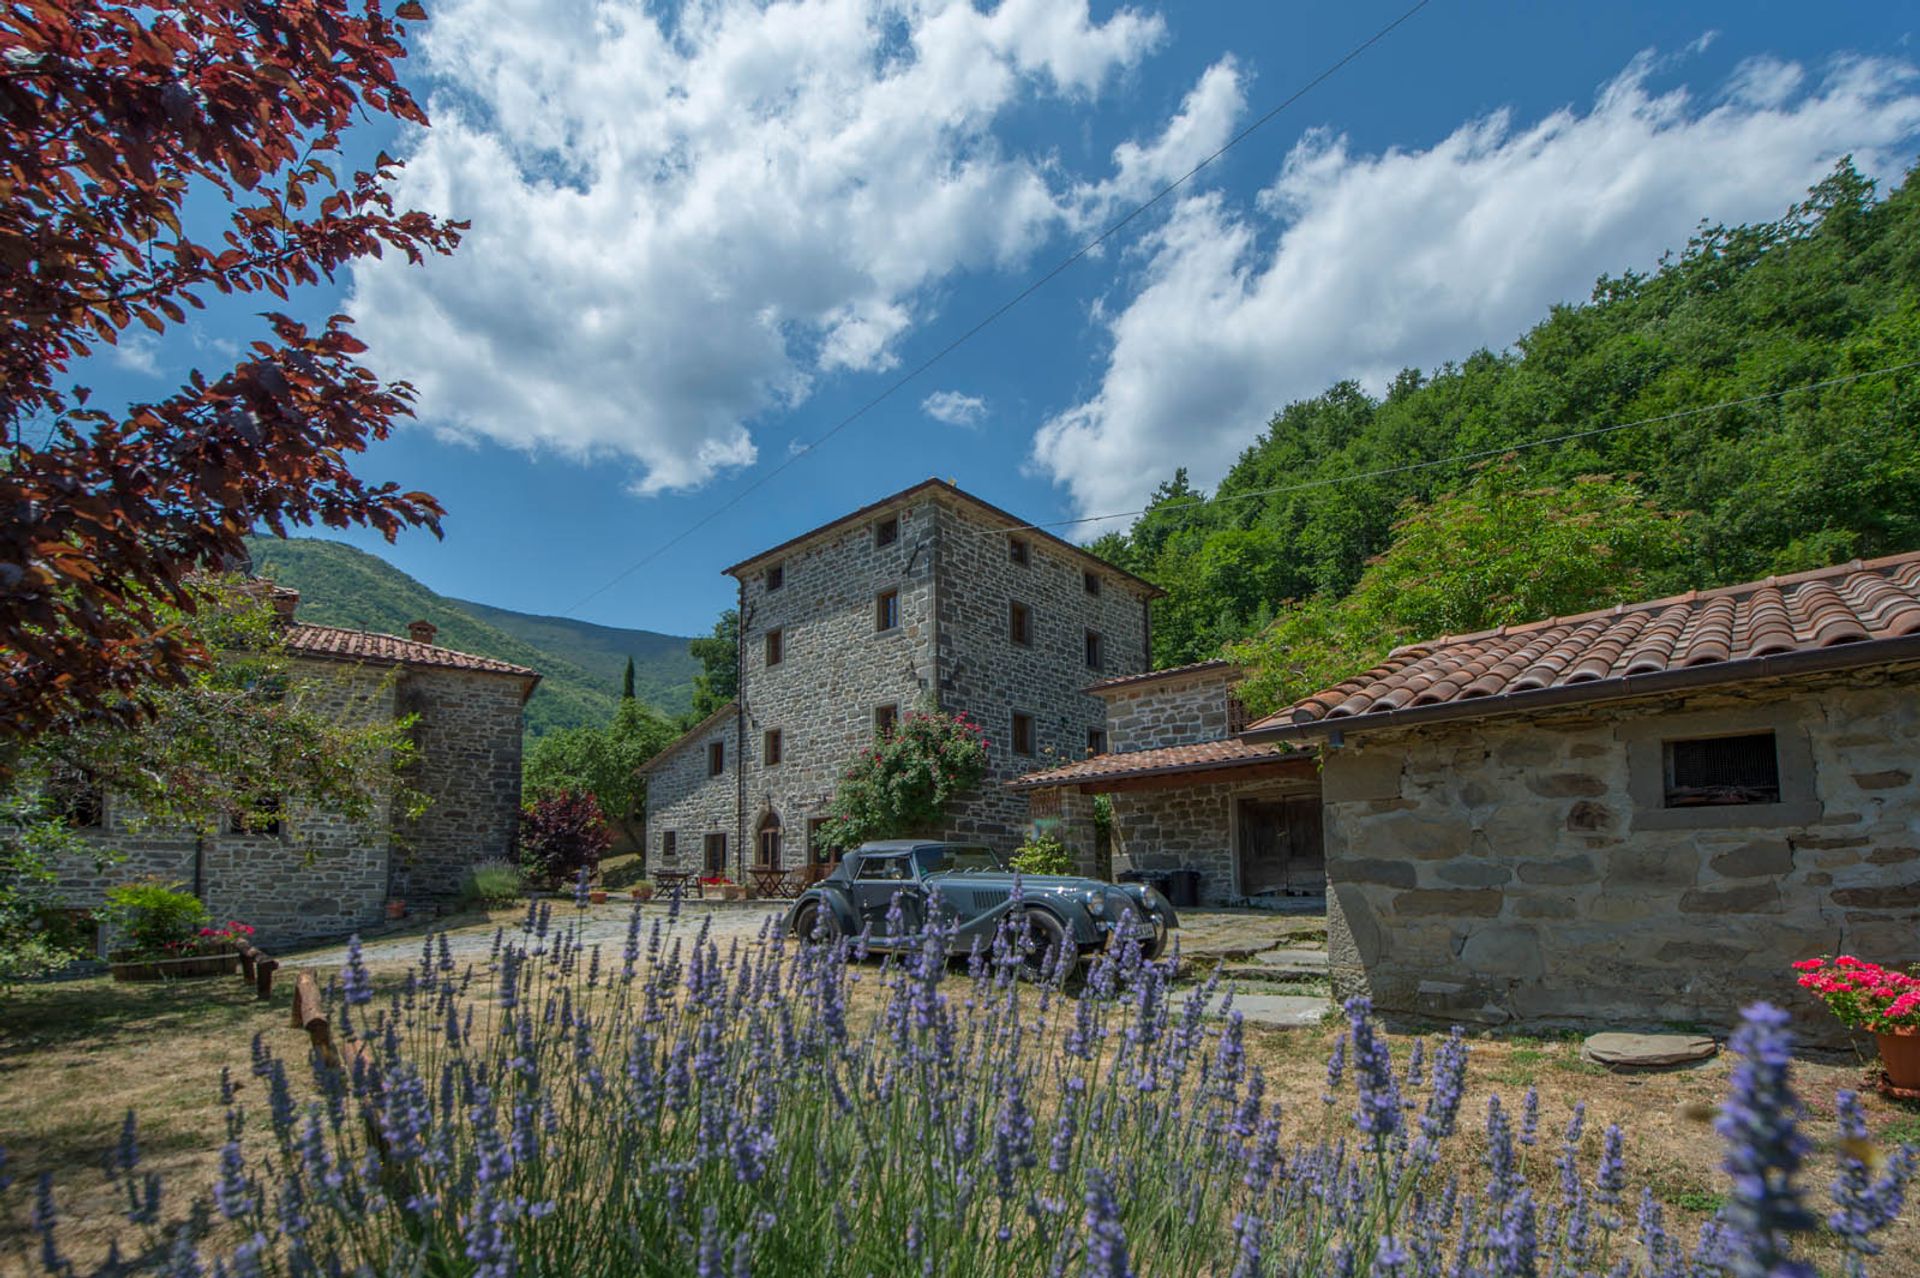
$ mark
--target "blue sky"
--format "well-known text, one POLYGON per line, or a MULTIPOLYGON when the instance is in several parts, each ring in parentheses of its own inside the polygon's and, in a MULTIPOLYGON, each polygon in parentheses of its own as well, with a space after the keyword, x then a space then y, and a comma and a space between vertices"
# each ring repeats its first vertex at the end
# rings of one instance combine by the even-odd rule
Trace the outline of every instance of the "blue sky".
MULTIPOLYGON (((1506 345, 1553 302, 1582 299, 1597 274, 1649 266, 1702 218, 1733 222, 1776 216, 1844 152, 1889 181, 1920 153, 1920 4, 1509 4, 1440 0, 1232 151, 1181 194, 699 532, 582 606, 580 601, 837 423, 1169 177, 1178 174, 1406 7, 1401 3, 1122 6, 1010 0, 996 8, 826 0, 771 6, 716 0, 683 22, 626 0, 440 0, 408 74, 437 127, 354 139, 408 157, 402 199, 476 224, 460 254, 418 270, 384 262, 294 299, 297 314, 355 314, 377 370, 421 386, 421 421, 364 459, 362 474, 432 491, 449 509, 445 541, 346 534, 442 592, 512 608, 679 633, 703 632, 732 596, 721 567, 884 494, 937 474, 1038 522, 1132 508, 1180 463, 1209 486, 1281 405, 1350 375, 1378 386, 1397 369, 1506 345)), ((193 366, 217 368, 254 332, 256 305, 215 306, 189 331, 96 361, 84 378, 113 399, 161 395, 193 366)))

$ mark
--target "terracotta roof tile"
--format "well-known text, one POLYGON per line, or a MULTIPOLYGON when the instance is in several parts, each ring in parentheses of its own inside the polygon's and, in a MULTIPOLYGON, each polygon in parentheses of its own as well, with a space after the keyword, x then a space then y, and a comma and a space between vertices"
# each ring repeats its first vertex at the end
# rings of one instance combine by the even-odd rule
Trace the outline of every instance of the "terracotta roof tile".
POLYGON ((1473 707, 1473 702, 1510 696, 1543 700, 1565 701, 1627 695, 1690 670, 1698 681, 1714 681, 1715 666, 1729 683, 1760 675, 1763 663, 1784 659, 1838 666, 1892 659, 1885 643, 1920 636, 1920 552, 1706 591, 1404 647, 1380 665, 1253 724, 1248 733, 1266 737, 1292 735, 1337 725, 1372 726, 1400 713, 1432 708, 1434 717, 1445 717, 1448 706, 1461 713, 1493 713, 1495 706, 1473 707))
POLYGON ((419 666, 508 675, 538 679, 540 674, 532 669, 507 662, 382 633, 302 623, 296 623, 285 630, 285 646, 290 654, 317 658, 419 666))
POLYGON ((1094 693, 1155 681, 1212 672, 1230 673, 1238 670, 1236 663, 1223 659, 1212 659, 1183 665, 1105 679, 1089 685, 1084 691, 1094 693))
POLYGON ((1280 745, 1252 743, 1232 738, 1221 740, 1100 755, 1020 777, 1007 783, 1011 789, 1031 789, 1169 773, 1212 770, 1269 763, 1291 757, 1310 762, 1311 756, 1280 745))

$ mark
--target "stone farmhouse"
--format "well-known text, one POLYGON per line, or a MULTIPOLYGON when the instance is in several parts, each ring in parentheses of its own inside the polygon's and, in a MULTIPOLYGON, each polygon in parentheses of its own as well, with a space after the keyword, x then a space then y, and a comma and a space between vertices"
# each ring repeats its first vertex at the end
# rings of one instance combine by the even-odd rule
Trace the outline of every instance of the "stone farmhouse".
MULTIPOLYGON (((1317 746, 1322 768, 1331 959, 1336 996, 1366 993, 1386 1012, 1485 1022, 1726 1024, 1754 998, 1797 998, 1786 964, 1811 955, 1856 952, 1899 964, 1920 959, 1920 553, 1908 554, 1401 648, 1380 666, 1248 727, 1243 743, 1317 746)), ((1830 1017, 1808 1017, 1809 1030, 1830 1029, 1830 1017)))
POLYGON ((272 599, 285 624, 285 647, 300 672, 332 677, 329 692, 343 715, 386 716, 417 714, 418 770, 410 782, 432 801, 422 817, 412 822, 380 803, 370 818, 357 822, 327 811, 296 811, 250 830, 225 827, 211 833, 149 827, 112 794, 78 792, 68 799, 69 817, 86 837, 124 854, 125 860, 101 873, 88 864, 65 866, 60 887, 77 906, 96 906, 114 883, 152 876, 187 885, 217 918, 250 922, 266 946, 342 935, 382 920, 388 899, 401 899, 413 910, 451 902, 472 863, 514 855, 521 795, 522 707, 541 677, 531 669, 434 645, 435 627, 421 620, 410 624, 408 638, 294 621, 298 592, 275 587, 272 599))
POLYGON ((985 728, 990 750, 987 781, 951 815, 948 833, 1012 851, 1029 827, 1026 798, 1004 784, 1049 759, 1075 759, 1107 750, 1105 704, 1085 688, 1094 679, 1139 673, 1150 666, 1150 604, 1158 588, 943 481, 930 479, 767 550, 725 570, 739 583, 739 695, 648 763, 648 868, 722 875, 743 883, 824 862, 817 832, 843 770, 904 715, 927 706, 966 712, 985 728))

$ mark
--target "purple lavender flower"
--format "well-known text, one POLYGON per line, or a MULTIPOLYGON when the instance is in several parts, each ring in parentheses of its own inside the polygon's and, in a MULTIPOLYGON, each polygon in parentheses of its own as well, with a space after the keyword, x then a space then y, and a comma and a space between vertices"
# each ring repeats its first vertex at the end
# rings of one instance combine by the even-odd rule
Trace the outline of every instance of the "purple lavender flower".
POLYGON ((1889 1156, 1877 1176, 1866 1157, 1869 1132, 1856 1094, 1843 1090, 1836 1095, 1836 1109, 1841 1138, 1837 1172, 1829 1193, 1837 1209, 1827 1217, 1828 1226, 1848 1248, 1841 1261, 1846 1278, 1866 1278, 1865 1258, 1880 1254, 1881 1248, 1871 1236, 1899 1218, 1906 1188, 1915 1171, 1916 1148, 1908 1144, 1889 1156))
POLYGON ((589 872, 586 866, 582 865, 577 874, 573 889, 573 896, 577 908, 585 909, 589 903, 589 872))
POLYGON ((1382 1149, 1399 1124, 1401 1107, 1388 1044, 1375 1031, 1371 1018, 1371 1001, 1364 996, 1356 996, 1346 1003, 1354 1054, 1354 1078, 1359 1100, 1354 1117, 1358 1129, 1371 1137, 1375 1149, 1382 1149))
POLYGON ((252 1198, 244 1167, 244 1161, 238 1140, 229 1140, 222 1149, 219 1174, 213 1189, 215 1203, 224 1217, 231 1220, 246 1214, 252 1208, 252 1198))
POLYGON ((1099 1168, 1088 1170, 1084 1222, 1087 1238, 1083 1278, 1133 1278, 1124 1229, 1110 1179, 1099 1168))
POLYGON ((1343 1032, 1336 1038, 1327 1062, 1327 1089, 1322 1098, 1323 1102, 1328 1105, 1334 1104, 1343 1079, 1346 1062, 1347 1034, 1343 1032))
POLYGON ((1809 1144, 1796 1126, 1800 1107, 1789 1083, 1792 1043, 1786 1012, 1760 1002, 1744 1010, 1742 1025, 1733 1035, 1729 1046, 1742 1057, 1732 1072, 1731 1091, 1714 1126, 1728 1145, 1723 1166, 1732 1179, 1732 1194, 1721 1217, 1737 1236, 1734 1268, 1740 1278, 1811 1278, 1813 1268, 1790 1259, 1790 1236, 1814 1228, 1814 1219, 1801 1202, 1792 1181, 1809 1144))
POLYGON ((1536 1142, 1539 1114, 1539 1100, 1537 1089, 1529 1087, 1524 1095, 1521 1122, 1518 1140, 1523 1147, 1532 1147, 1536 1142))
POLYGON ((373 996, 371 979, 363 960, 360 936, 356 933, 349 938, 347 960, 342 979, 346 1002, 350 1006, 360 1006, 370 1002, 373 996))

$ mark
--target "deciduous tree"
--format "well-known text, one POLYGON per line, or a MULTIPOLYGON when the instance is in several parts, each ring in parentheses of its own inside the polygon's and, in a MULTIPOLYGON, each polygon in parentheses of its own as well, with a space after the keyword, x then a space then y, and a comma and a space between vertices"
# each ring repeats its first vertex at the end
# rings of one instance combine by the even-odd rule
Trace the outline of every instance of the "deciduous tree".
POLYGON ((376 114, 419 125, 427 118, 396 77, 407 22, 426 16, 411 0, 389 11, 377 0, 231 4, 218 1, 25 0, 0 9, 0 451, 0 773, 10 768, 22 741, 81 715, 135 719, 150 687, 181 684, 208 656, 179 616, 193 613, 192 573, 239 557, 246 532, 295 524, 368 525, 391 537, 410 524, 437 528, 442 509, 429 495, 360 480, 347 463, 410 412, 411 388, 381 381, 357 360, 364 348, 339 314, 316 325, 268 312, 267 330, 234 368, 210 377, 197 372, 170 397, 109 413, 74 381, 79 362, 135 327, 164 333, 212 294, 266 293, 281 299, 361 258, 395 251, 414 261, 454 249, 462 224, 395 207, 391 186, 398 164, 382 153, 367 170, 345 172, 341 134, 355 118, 376 114), (222 200, 229 227, 213 238, 197 235, 186 208, 222 200))

